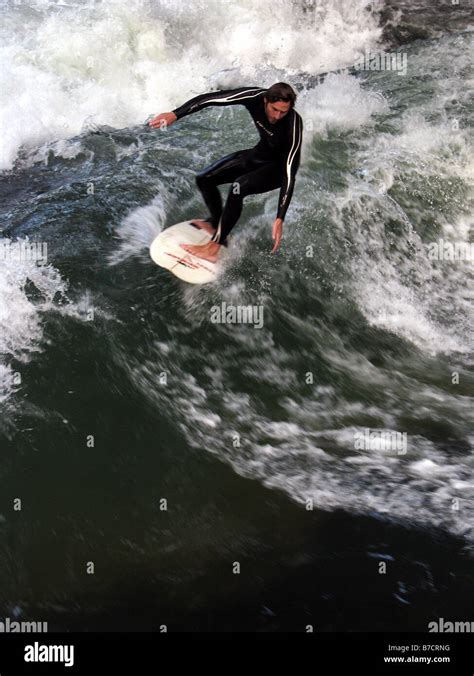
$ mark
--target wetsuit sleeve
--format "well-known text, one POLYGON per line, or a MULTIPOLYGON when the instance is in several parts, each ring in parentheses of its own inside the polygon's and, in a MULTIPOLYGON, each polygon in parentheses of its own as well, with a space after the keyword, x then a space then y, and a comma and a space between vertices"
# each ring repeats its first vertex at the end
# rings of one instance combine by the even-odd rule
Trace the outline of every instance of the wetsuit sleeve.
POLYGON ((256 87, 242 87, 237 89, 221 90, 207 93, 199 95, 191 99, 172 111, 179 119, 189 114, 197 112, 204 108, 211 106, 238 105, 238 104, 248 106, 258 95, 267 90, 256 87))
POLYGON ((295 112, 293 123, 290 129, 288 151, 283 158, 283 180, 280 192, 278 206, 277 218, 284 220, 293 192, 296 175, 300 162, 303 128, 302 120, 299 114, 295 112))

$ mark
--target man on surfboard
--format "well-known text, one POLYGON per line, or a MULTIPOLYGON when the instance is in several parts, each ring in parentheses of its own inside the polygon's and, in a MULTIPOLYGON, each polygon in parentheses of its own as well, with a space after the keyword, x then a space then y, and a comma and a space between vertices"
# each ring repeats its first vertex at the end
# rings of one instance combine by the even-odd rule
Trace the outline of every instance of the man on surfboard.
POLYGON ((210 213, 206 218, 191 222, 212 235, 212 239, 205 245, 181 245, 184 249, 199 257, 212 262, 217 260, 220 246, 226 245, 226 239, 241 215, 244 197, 251 194, 264 193, 280 187, 277 216, 273 223, 272 236, 274 243, 272 253, 276 251, 280 243, 285 215, 290 202, 300 161, 303 128, 301 116, 294 109, 296 95, 291 86, 285 83, 276 83, 267 89, 256 87, 243 87, 198 95, 171 112, 160 114, 149 122, 150 127, 159 128, 170 125, 184 116, 210 106, 244 105, 250 113, 260 135, 260 141, 255 147, 231 153, 202 170, 195 179, 210 213), (232 182, 224 208, 218 186, 232 182))

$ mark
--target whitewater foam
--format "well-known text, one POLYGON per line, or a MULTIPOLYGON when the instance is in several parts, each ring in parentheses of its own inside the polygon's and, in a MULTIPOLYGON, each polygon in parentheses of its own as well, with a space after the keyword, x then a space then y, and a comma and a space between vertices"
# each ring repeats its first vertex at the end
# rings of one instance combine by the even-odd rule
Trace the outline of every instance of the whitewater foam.
POLYGON ((257 4, 252 0, 233 2, 195 0, 182 6, 178 3, 126 0, 98 4, 92 0, 70 5, 37 0, 34 12, 24 3, 3 7, 0 85, 3 95, 0 113, 3 133, 0 169, 12 168, 20 149, 37 153, 40 145, 78 136, 86 125, 121 127, 142 124, 150 114, 172 109, 191 97, 212 87, 214 73, 234 69, 226 86, 240 86, 247 83, 269 86, 282 69, 289 80, 300 71, 316 73, 352 63, 361 50, 377 46, 381 33, 376 12, 382 5, 381 0, 362 0, 354 5, 338 0, 326 5, 318 3, 305 8, 282 0, 257 4), (265 71, 267 82, 256 82, 265 71))

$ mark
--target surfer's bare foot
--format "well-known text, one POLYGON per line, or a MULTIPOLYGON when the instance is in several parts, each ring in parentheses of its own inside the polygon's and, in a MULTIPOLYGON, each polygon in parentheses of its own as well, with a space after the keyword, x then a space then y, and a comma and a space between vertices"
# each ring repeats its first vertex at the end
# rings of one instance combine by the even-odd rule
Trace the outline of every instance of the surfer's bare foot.
POLYGON ((216 262, 218 257, 219 249, 221 245, 216 242, 211 241, 204 245, 197 245, 181 244, 181 247, 190 253, 198 257, 211 262, 216 262))
POLYGON ((215 234, 216 230, 210 223, 204 220, 200 219, 196 219, 191 221, 191 223, 196 224, 199 228, 204 230, 210 234, 213 235, 215 234))

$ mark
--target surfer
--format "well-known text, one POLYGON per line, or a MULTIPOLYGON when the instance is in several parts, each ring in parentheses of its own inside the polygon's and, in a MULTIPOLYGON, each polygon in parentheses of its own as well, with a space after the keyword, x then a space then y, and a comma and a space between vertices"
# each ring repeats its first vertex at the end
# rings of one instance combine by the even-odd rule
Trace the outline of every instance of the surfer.
POLYGON ((219 247, 227 244, 226 239, 241 215, 244 198, 249 195, 263 193, 280 188, 277 214, 272 226, 273 252, 277 250, 281 240, 284 220, 291 198, 300 161, 303 128, 301 116, 294 109, 296 94, 290 85, 279 82, 267 89, 256 87, 244 87, 207 93, 196 96, 172 111, 158 115, 149 122, 150 127, 159 128, 170 125, 185 116, 210 106, 244 105, 250 113, 260 135, 260 141, 255 147, 234 152, 215 162, 201 171, 195 179, 210 213, 208 217, 190 222, 212 234, 211 240, 206 245, 194 245, 182 244, 183 248, 196 256, 212 262, 217 260, 219 247), (232 182, 224 208, 218 186, 232 182))

